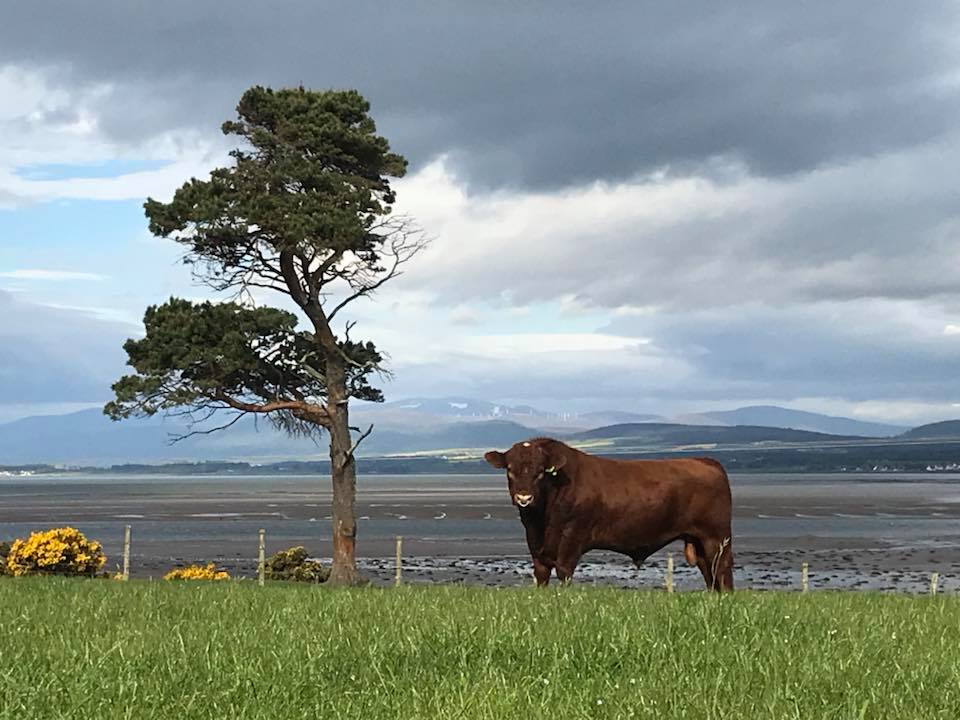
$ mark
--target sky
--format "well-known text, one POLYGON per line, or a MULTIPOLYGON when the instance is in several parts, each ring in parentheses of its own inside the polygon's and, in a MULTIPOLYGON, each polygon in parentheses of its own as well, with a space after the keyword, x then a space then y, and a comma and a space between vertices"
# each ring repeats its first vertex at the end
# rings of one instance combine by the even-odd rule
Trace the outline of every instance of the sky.
POLYGON ((433 241, 407 272, 370 301, 352 306, 353 336, 371 339, 387 352, 395 378, 384 387, 388 398, 458 395, 565 411, 613 409, 670 415, 764 403, 908 425, 960 416, 960 8, 950 2, 742 3, 324 3, 284 0, 269 5, 123 0, 82 3, 34 1, 6 7, 0 29, 0 421, 102 404, 124 369, 123 340, 138 334, 144 308, 174 295, 200 299, 213 294, 193 281, 174 243, 150 236, 141 207, 146 196, 167 200, 181 183, 230 161, 220 127, 249 85, 356 88, 368 98, 380 132, 411 162, 408 176, 396 183, 399 210, 414 216, 433 241))

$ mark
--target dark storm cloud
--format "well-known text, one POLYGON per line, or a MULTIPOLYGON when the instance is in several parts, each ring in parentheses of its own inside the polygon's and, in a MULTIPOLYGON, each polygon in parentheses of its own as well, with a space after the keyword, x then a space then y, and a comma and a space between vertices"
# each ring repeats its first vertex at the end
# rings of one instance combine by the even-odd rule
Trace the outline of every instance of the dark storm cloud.
POLYGON ((955 66, 956 6, 948 2, 898 3, 853 2, 815 6, 761 2, 732 4, 624 3, 587 4, 295 2, 217 4, 176 1, 161 3, 116 1, 97 3, 47 2, 15 3, 6 8, 0 28, 0 62, 49 67, 52 79, 68 87, 92 83, 114 83, 115 92, 104 100, 102 127, 116 138, 135 140, 172 127, 214 128, 229 115, 241 91, 250 84, 356 86, 373 101, 375 114, 396 148, 420 164, 446 151, 469 180, 480 185, 558 186, 600 178, 617 179, 666 166, 683 171, 716 157, 736 158, 758 174, 776 175, 801 171, 847 157, 878 153, 934 138, 954 126, 959 97, 950 82, 955 66))
POLYGON ((477 199, 454 227, 485 252, 489 262, 478 262, 478 255, 438 249, 431 263, 412 269, 408 282, 426 283, 450 303, 490 298, 509 287, 513 302, 522 305, 568 295, 591 307, 646 306, 691 310, 763 301, 778 306, 827 300, 850 301, 868 297, 957 303, 960 291, 952 268, 960 267, 960 188, 956 176, 960 158, 960 135, 909 152, 893 153, 799 175, 768 180, 746 177, 725 184, 694 181, 639 183, 551 196, 477 199), (486 223, 473 223, 472 217, 483 217, 486 223))

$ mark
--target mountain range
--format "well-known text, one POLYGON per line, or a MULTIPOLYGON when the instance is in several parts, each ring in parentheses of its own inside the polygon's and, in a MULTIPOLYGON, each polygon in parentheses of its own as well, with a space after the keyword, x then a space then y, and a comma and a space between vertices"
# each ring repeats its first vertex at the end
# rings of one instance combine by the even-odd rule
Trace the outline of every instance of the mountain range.
MULTIPOLYGON (((361 444, 358 454, 369 457, 425 454, 476 455, 478 450, 505 447, 534 435, 549 434, 586 447, 612 447, 636 450, 681 449, 690 446, 721 446, 837 442, 854 439, 901 437, 912 441, 928 437, 960 437, 960 420, 912 429, 768 406, 757 406, 671 418, 623 411, 560 413, 465 398, 420 398, 381 404, 358 403, 352 406, 352 419, 358 426, 374 425, 374 433, 361 444)), ((262 418, 246 417, 227 431, 190 437, 172 444, 171 439, 188 431, 183 418, 155 418, 112 422, 96 408, 64 415, 31 417, 0 425, 0 466, 45 463, 76 465, 106 465, 133 462, 152 463, 207 460, 240 460, 259 463, 296 459, 319 460, 327 457, 326 443, 285 436, 262 418)))

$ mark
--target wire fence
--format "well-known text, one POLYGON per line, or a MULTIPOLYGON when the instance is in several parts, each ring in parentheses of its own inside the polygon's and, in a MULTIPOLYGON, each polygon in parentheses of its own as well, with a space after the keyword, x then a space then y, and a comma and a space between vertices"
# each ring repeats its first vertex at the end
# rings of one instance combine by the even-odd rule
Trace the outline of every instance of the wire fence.
MULTIPOLYGON (((381 584, 402 585, 409 581, 434 583, 443 582, 442 569, 464 565, 467 561, 462 559, 443 562, 436 559, 405 556, 403 550, 404 538, 398 535, 395 539, 395 552, 393 558, 361 559, 361 566, 382 580, 381 584)), ((695 568, 677 568, 674 552, 666 552, 663 565, 647 563, 643 577, 646 588, 659 588, 669 593, 678 592, 682 588, 677 575, 683 576, 683 586, 689 589, 704 587, 695 568)), ((798 591, 804 593, 819 589, 830 590, 842 589, 829 581, 836 575, 823 572, 819 586, 812 579, 810 562, 802 561, 796 570, 787 574, 774 588, 768 583, 754 587, 747 583, 738 583, 738 589, 777 589, 798 591)), ((472 561, 471 567, 480 572, 496 573, 505 576, 501 582, 480 584, 514 585, 524 574, 532 582, 532 569, 529 559, 515 559, 500 558, 472 561)), ((915 572, 909 577, 911 591, 917 592, 921 577, 924 592, 932 596, 943 592, 941 571, 934 570, 926 574, 915 572)), ((266 550, 266 530, 261 528, 257 536, 256 580, 260 586, 264 586, 268 577, 266 550)), ((129 580, 131 573, 132 528, 127 524, 124 528, 122 564, 120 572, 123 580, 129 580)), ((578 584, 598 584, 595 564, 584 563, 585 572, 573 580, 578 584)), ((896 573, 901 579, 905 576, 902 570, 896 573)), ((458 584, 462 580, 449 580, 458 584)))

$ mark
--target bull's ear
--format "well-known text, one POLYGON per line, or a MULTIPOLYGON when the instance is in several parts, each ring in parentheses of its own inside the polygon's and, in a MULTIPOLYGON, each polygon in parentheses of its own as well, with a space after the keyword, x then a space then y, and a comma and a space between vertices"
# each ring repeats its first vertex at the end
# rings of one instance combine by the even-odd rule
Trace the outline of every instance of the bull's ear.
POLYGON ((566 463, 566 454, 556 447, 551 447, 547 453, 547 464, 544 471, 546 475, 556 476, 566 463))
POLYGON ((485 453, 484 458, 491 466, 502 469, 506 467, 507 463, 505 454, 498 451, 493 450, 485 453))

